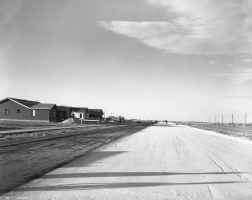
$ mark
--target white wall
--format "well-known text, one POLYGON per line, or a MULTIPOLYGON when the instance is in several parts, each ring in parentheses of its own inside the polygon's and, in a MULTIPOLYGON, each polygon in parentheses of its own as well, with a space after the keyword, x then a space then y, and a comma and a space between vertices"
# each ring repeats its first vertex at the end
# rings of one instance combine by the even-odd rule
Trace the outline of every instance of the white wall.
POLYGON ((84 119, 84 115, 85 117, 84 113, 78 112, 72 112, 74 113, 74 117, 80 119, 80 113, 81 115, 82 113, 82 118, 81 119, 84 119))

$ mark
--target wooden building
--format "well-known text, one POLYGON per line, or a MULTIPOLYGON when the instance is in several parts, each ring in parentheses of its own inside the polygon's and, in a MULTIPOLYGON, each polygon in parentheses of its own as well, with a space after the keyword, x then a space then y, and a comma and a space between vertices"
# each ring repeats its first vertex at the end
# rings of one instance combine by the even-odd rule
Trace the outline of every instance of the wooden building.
POLYGON ((78 107, 79 108, 75 107, 73 108, 71 109, 73 109, 72 114, 75 118, 85 120, 83 119, 88 119, 89 117, 89 110, 88 108, 78 107))
POLYGON ((55 104, 43 104, 39 102, 35 101, 26 100, 8 97, 0 101, 0 119, 5 120, 20 120, 41 121, 47 122, 51 121, 56 121, 56 112, 57 108, 55 104))
POLYGON ((102 109, 88 109, 89 113, 89 119, 94 120, 102 120, 103 116, 103 114, 104 114, 102 109))
POLYGON ((58 121, 57 120, 56 115, 57 111, 57 107, 56 104, 50 104, 40 103, 35 105, 30 108, 32 111, 32 117, 36 118, 40 120, 54 122, 58 121))
POLYGON ((68 106, 57 106, 57 111, 56 115, 57 121, 61 122, 67 119, 72 117, 73 108, 68 106))

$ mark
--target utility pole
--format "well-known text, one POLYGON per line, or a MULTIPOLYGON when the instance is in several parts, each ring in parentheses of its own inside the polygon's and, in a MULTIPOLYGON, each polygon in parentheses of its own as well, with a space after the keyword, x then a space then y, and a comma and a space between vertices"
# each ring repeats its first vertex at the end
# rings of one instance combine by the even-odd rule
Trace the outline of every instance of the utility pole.
POLYGON ((216 122, 216 115, 214 119, 214 125, 216 122))
POLYGON ((222 125, 223 123, 223 114, 222 116, 222 125))
POLYGON ((209 118, 209 124, 210 122, 210 116, 209 118))
POLYGON ((233 112, 232 114, 232 125, 233 123, 233 112))
POLYGON ((245 113, 245 124, 246 126, 247 117, 247 113, 245 113))

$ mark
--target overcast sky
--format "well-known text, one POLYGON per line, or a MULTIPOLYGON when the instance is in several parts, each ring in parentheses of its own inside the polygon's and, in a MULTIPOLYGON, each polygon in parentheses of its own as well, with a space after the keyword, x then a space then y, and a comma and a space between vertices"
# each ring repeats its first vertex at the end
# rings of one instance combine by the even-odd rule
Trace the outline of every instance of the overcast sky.
POLYGON ((231 114, 234 113, 235 121, 244 121, 244 113, 248 112, 248 121, 252 122, 252 0, 246 0, 105 0, 12 0, 0 0, 0 98, 13 97, 63 105, 79 106, 93 108, 102 108, 107 116, 112 113, 125 116, 127 118, 182 120, 208 121, 209 115, 212 121, 215 115, 219 122, 223 114, 226 122, 231 121, 231 114))

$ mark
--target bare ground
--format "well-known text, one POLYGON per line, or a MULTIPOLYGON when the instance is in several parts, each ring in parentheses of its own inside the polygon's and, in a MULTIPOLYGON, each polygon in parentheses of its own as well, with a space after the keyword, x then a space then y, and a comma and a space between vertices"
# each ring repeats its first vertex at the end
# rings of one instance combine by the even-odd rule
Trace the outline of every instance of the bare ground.
MULTIPOLYGON (((125 126, 120 129, 115 130, 113 127, 102 129, 97 128, 97 132, 88 133, 84 130, 80 128, 72 133, 80 132, 84 133, 74 137, 61 138, 56 140, 49 140, 42 142, 36 142, 24 144, 5 147, 0 147, 0 194, 4 193, 33 179, 40 176, 49 171, 65 164, 90 151, 119 138, 145 128, 146 126, 125 126)), ((46 134, 49 132, 41 132, 38 134, 46 134)), ((67 131, 73 131, 72 129, 67 131)))
MULTIPOLYGON (((153 126, 121 139, 89 153, 60 168, 54 170, 39 178, 19 187, 13 191, 2 196, 0 198, 4 200, 8 199, 61 200, 74 199, 78 200, 109 199, 122 200, 139 199, 154 200, 158 199, 171 200, 250 200, 252 199, 252 154, 252 142, 212 132, 184 126, 173 126, 160 124, 156 126, 153 126)), ((65 158, 60 153, 58 157, 65 158)))

